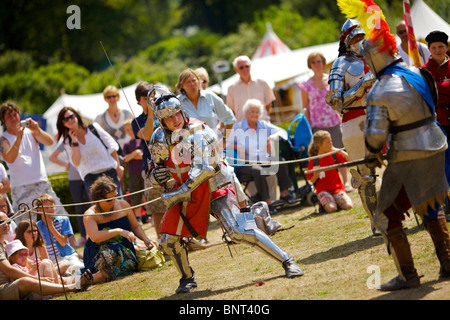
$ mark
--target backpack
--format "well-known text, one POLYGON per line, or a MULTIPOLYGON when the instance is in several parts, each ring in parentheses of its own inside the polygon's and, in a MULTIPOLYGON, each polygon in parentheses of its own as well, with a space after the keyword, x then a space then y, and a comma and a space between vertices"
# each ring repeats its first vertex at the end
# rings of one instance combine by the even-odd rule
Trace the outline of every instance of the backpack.
POLYGON ((301 158, 308 158, 308 148, 313 136, 312 133, 311 128, 304 114, 298 114, 291 122, 288 128, 287 132, 288 136, 288 140, 294 152, 301 158), (296 124, 294 132, 292 131, 295 124, 296 124))

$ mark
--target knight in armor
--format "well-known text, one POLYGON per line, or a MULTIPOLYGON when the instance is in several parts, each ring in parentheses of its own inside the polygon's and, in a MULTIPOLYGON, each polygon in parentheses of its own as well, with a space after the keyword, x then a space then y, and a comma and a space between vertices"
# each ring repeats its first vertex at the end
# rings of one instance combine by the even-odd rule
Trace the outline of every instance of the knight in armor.
POLYGON ((172 177, 176 183, 173 189, 166 189, 161 198, 166 206, 167 210, 161 223, 161 244, 165 251, 171 258, 181 277, 176 293, 186 293, 197 287, 194 272, 189 263, 188 254, 183 237, 206 238, 209 214, 213 215, 221 224, 227 235, 235 242, 244 242, 256 247, 282 264, 288 278, 300 276, 304 273, 293 258, 274 243, 256 224, 252 211, 241 210, 237 202, 231 183, 233 179, 232 172, 220 155, 216 133, 204 123, 188 117, 179 100, 167 88, 156 86, 148 93, 154 99, 150 104, 161 125, 154 131, 150 141, 151 157, 154 164, 152 175, 154 182, 164 186, 172 177))
POLYGON ((440 264, 440 276, 450 276, 450 238, 442 206, 446 201, 448 186, 444 171, 447 142, 446 137, 435 119, 433 92, 434 82, 429 74, 416 68, 409 69, 398 63, 402 60, 397 54, 395 38, 389 31, 387 24, 382 20, 380 29, 368 32, 369 37, 360 43, 359 50, 376 79, 366 98, 367 104, 367 118, 364 130, 364 138, 368 153, 366 157, 372 167, 378 164, 383 147, 387 142, 387 156, 388 164, 384 172, 374 216, 375 227, 381 232, 398 271, 399 275, 379 287, 383 291, 390 291, 420 286, 420 278, 414 265, 409 243, 402 224, 408 209, 413 208, 414 213, 420 216, 433 241, 440 264))
MULTIPOLYGON (((360 21, 352 19, 347 19, 343 25, 341 31, 339 53, 338 57, 331 67, 329 77, 330 91, 326 98, 327 103, 334 109, 342 113, 342 140, 350 160, 356 160, 364 158, 366 151, 364 144, 363 132, 363 128, 366 117, 366 93, 375 80, 373 75, 363 61, 358 50, 358 45, 364 38, 366 34, 364 30, 360 27, 360 21)), ((358 170, 352 169, 350 171, 352 175, 352 187, 357 188, 363 206, 370 219, 372 231, 375 235, 379 235, 373 223, 373 215, 376 204, 376 176, 375 169, 370 169, 364 164, 357 167, 358 170)))

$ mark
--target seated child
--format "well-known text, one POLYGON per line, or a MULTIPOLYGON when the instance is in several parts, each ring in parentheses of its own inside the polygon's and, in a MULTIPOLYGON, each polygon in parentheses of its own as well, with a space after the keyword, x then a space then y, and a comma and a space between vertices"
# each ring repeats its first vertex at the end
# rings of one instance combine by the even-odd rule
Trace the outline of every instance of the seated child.
MULTIPOLYGON (((45 213, 49 213, 46 215, 41 215, 41 219, 36 223, 42 236, 50 258, 55 265, 56 263, 56 258, 60 264, 64 265, 68 264, 67 272, 71 274, 75 272, 80 273, 79 270, 84 268, 84 264, 80 259, 76 251, 70 242, 74 243, 74 236, 72 227, 69 218, 66 216, 55 216, 55 200, 49 194, 43 194, 38 198, 45 208, 45 213), (56 253, 53 250, 53 245, 55 248, 56 253)), ((42 212, 42 207, 38 206, 37 211, 42 212)))
MULTIPOLYGON (((317 196, 322 206, 327 213, 335 212, 339 208, 343 210, 350 210, 353 206, 352 201, 346 192, 345 187, 337 170, 333 169, 331 170, 311 173, 307 174, 307 179, 315 185, 317 196)), ((328 153, 335 150, 332 144, 331 136, 327 131, 319 130, 313 136, 313 140, 309 147, 308 152, 310 157, 328 153)), ((315 168, 329 166, 338 163, 344 163, 348 161, 348 156, 343 150, 332 155, 325 156, 317 159, 310 160, 308 166, 308 170, 315 168)))
MULTIPOLYGON (((28 265, 31 267, 27 267, 28 248, 24 246, 20 240, 13 240, 6 245, 6 251, 8 260, 12 266, 32 275, 50 278, 53 283, 61 283, 61 280, 56 269, 53 264, 49 259, 44 259, 39 261, 39 274, 37 271, 37 266, 35 262, 28 265)), ((69 284, 75 282, 75 277, 63 277, 64 284, 69 284)))

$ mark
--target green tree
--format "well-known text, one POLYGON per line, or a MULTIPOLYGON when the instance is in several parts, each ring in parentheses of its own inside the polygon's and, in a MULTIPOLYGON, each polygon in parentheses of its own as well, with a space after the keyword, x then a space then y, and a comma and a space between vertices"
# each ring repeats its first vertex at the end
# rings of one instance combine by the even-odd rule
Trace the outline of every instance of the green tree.
POLYGON ((130 57, 134 55, 141 49, 169 35, 174 26, 178 24, 181 12, 178 8, 178 1, 134 0, 78 0, 76 4, 80 9, 81 29, 68 29, 66 23, 71 13, 67 13, 67 8, 70 3, 51 0, 32 1, 22 0, 2 0, 0 4, 0 50, 15 50, 29 52, 40 65, 58 61, 71 61, 86 67, 90 70, 103 69, 108 65, 100 44, 101 40, 110 56, 121 56, 130 57))
POLYGON ((236 32, 241 23, 251 23, 255 12, 260 12, 264 10, 270 5, 279 4, 281 0, 266 0, 252 1, 230 0, 181 0, 181 6, 184 10, 182 25, 197 25, 210 31, 224 35, 231 33, 236 32))
POLYGON ((89 77, 89 71, 86 69, 73 63, 61 62, 47 65, 38 68, 20 72, 10 75, 5 75, 0 78, 0 97, 2 101, 9 100, 13 100, 17 102, 23 112, 32 113, 44 113, 47 108, 56 100, 63 90, 69 93, 77 93, 80 85, 85 79, 89 77))

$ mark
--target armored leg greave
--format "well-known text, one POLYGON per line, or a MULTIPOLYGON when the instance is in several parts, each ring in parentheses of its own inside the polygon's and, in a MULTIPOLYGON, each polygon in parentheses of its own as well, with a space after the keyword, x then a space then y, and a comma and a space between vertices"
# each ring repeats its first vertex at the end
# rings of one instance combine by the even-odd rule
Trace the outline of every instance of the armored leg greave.
POLYGON ((375 173, 375 169, 369 169, 366 165, 358 166, 358 173, 354 170, 350 170, 352 177, 352 185, 354 188, 358 188, 358 192, 364 209, 368 215, 371 222, 372 231, 375 228, 373 218, 377 204, 376 178, 375 173), (356 184, 354 180, 358 180, 356 184))
POLYGON ((212 211, 216 217, 220 222, 229 236, 236 242, 245 242, 255 246, 263 252, 281 263, 291 257, 288 254, 280 248, 263 232, 259 229, 257 227, 252 213, 248 212, 248 213, 241 212, 239 208, 231 196, 229 194, 213 201, 212 206, 212 211))
POLYGON ((177 236, 163 233, 161 237, 161 245, 166 253, 170 256, 182 278, 182 279, 193 278, 194 273, 189 263, 187 249, 185 243, 181 239, 181 238, 177 236))

